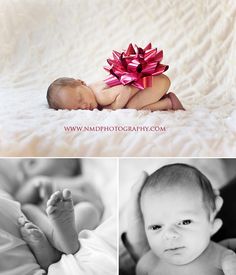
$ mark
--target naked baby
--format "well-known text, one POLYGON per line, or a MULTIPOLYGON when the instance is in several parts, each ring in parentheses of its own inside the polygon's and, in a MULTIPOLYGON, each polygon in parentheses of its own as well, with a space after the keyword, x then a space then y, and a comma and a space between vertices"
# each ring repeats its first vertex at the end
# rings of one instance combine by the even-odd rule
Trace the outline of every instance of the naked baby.
POLYGON ((60 78, 54 81, 49 87, 47 93, 47 99, 49 107, 57 110, 60 109, 74 110, 81 109, 83 110, 104 109, 102 108, 115 110, 124 108, 128 109, 147 110, 153 111, 160 110, 185 110, 177 97, 174 93, 167 93, 170 85, 170 81, 168 77, 164 75, 153 77, 153 86, 140 91, 137 87, 119 85, 112 87, 107 86, 104 82, 98 82, 88 86, 82 81, 78 79, 68 78, 60 78))
POLYGON ((142 256, 138 263, 136 270, 136 274, 141 275, 145 274, 178 275, 197 275, 201 274, 214 275, 231 275, 236 274, 236 256, 234 252, 210 240, 211 237, 218 229, 215 223, 216 207, 220 202, 220 197, 215 195, 209 181, 200 171, 193 167, 183 164, 173 164, 162 167, 149 176, 141 192, 140 203, 146 235, 150 248, 148 252, 142 256))
POLYGON ((167 93, 170 86, 170 79, 162 73, 168 69, 167 65, 159 64, 163 56, 163 52, 156 49, 152 49, 150 42, 144 49, 136 46, 137 50, 130 44, 127 50, 121 53, 113 51, 113 55, 114 59, 107 59, 110 66, 104 68, 111 73, 106 79, 87 86, 83 80, 65 77, 60 78, 51 83, 47 91, 47 99, 49 107, 57 110, 60 109, 75 110, 80 109, 84 110, 103 109, 111 109, 113 110, 126 108, 127 109, 148 110, 152 111, 161 110, 184 110, 183 106, 175 94, 171 92, 167 93))

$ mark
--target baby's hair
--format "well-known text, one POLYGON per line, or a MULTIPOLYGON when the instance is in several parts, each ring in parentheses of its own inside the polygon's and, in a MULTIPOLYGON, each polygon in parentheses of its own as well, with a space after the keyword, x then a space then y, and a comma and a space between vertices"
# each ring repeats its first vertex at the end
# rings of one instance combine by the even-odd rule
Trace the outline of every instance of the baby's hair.
POLYGON ((75 87, 79 85, 87 85, 82 80, 66 77, 61 77, 52 82, 49 86, 47 90, 47 99, 49 107, 57 110, 60 109, 60 106, 57 100, 56 99, 56 95, 60 89, 60 88, 65 87, 75 87))
POLYGON ((161 187, 169 187, 178 185, 181 186, 181 185, 186 186, 186 179, 190 185, 196 184, 202 192, 202 196, 204 205, 209 213, 216 210, 215 200, 216 196, 214 193, 212 186, 210 182, 206 176, 196 168, 187 164, 177 163, 173 164, 166 165, 160 168, 153 173, 149 176, 144 184, 143 188, 141 192, 141 198, 148 191, 158 189, 161 187))

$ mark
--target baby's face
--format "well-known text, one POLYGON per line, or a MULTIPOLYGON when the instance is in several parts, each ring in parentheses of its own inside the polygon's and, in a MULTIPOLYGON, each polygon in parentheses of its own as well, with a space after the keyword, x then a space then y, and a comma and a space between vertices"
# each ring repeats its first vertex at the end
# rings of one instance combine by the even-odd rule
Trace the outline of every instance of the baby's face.
POLYGON ((74 160, 60 159, 45 159, 38 158, 34 159, 25 159, 21 160, 19 164, 20 168, 23 173, 25 179, 28 179, 37 176, 70 176, 75 165, 74 160))
POLYGON ((178 265, 183 265, 189 263, 198 257, 208 246, 213 227, 203 203, 201 190, 197 187, 177 187, 165 188, 164 190, 149 192, 145 194, 141 201, 141 207, 143 214, 146 235, 153 253, 159 258, 171 264, 178 265))
POLYGON ((61 109, 77 110, 78 109, 87 110, 91 110, 96 109, 98 105, 94 94, 90 88, 87 86, 82 84, 74 87, 66 86, 61 88, 58 92, 58 101, 59 99, 61 109))

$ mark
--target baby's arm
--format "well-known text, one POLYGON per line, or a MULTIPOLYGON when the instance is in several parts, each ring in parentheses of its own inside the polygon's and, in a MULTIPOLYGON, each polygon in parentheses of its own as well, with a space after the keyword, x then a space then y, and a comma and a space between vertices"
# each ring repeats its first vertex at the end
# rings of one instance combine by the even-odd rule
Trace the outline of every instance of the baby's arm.
POLYGON ((114 110, 119 109, 121 109, 125 107, 132 96, 139 90, 131 86, 127 86, 119 85, 110 88, 104 91, 105 94, 106 92, 106 96, 109 96, 113 98, 113 100, 110 105, 105 106, 105 108, 114 110))
POLYGON ((105 86, 98 83, 90 86, 93 90, 96 96, 98 103, 99 104, 104 107, 109 109, 113 109, 114 110, 124 108, 131 97, 133 97, 138 91, 138 89, 132 86, 126 85, 128 86, 120 85, 119 85, 111 87, 105 86))
POLYGON ((224 255, 222 261, 222 269, 225 275, 235 275, 236 273, 236 254, 231 250, 227 250, 224 255))
POLYGON ((162 106, 157 106, 158 101, 165 95, 168 90, 170 86, 170 81, 168 77, 163 74, 161 74, 161 75, 153 77, 153 82, 152 87, 147 88, 138 92, 136 95, 131 98, 126 107, 126 108, 137 109, 149 109, 152 111, 163 109, 166 109, 166 104, 165 104, 162 109, 162 106))

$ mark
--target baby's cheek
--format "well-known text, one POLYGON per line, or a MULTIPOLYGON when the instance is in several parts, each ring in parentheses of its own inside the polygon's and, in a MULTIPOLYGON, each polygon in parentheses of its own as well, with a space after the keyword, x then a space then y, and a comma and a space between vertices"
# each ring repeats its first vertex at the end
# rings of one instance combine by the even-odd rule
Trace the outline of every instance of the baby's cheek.
POLYGON ((157 235, 159 234, 155 234, 156 233, 152 234, 149 234, 149 236, 147 236, 150 247, 157 252, 158 251, 162 249, 160 248, 164 245, 163 244, 161 240, 160 236, 157 235))

